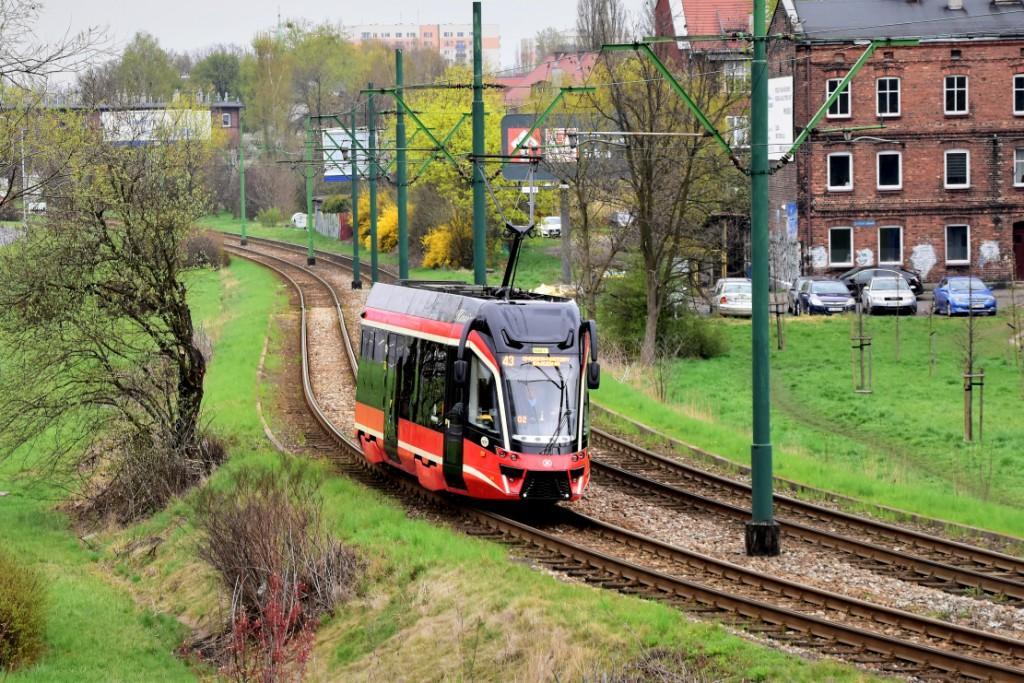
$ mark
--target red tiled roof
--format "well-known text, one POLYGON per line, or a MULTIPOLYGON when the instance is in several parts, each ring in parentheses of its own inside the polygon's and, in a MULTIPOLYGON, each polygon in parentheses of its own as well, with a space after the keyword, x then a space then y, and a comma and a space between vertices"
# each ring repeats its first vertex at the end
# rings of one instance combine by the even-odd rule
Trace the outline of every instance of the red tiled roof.
POLYGON ((529 98, 532 87, 537 84, 554 80, 556 74, 561 74, 561 85, 581 85, 593 69, 598 56, 594 51, 575 54, 551 55, 546 58, 536 67, 527 73, 515 76, 497 77, 494 82, 507 86, 504 90, 506 105, 515 106, 522 104, 529 98))

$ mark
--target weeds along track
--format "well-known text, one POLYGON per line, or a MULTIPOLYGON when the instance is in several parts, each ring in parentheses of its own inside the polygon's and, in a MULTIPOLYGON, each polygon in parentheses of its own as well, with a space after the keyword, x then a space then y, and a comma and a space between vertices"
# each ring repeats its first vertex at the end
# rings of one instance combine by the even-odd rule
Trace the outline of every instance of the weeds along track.
MULTIPOLYGON (((254 239, 246 249, 224 244, 230 253, 248 258, 278 272, 295 289, 301 313, 300 330, 302 400, 317 429, 306 438, 320 450, 322 441, 330 444, 331 456, 342 470, 360 480, 449 513, 468 533, 518 545, 518 552, 547 567, 597 585, 668 602, 692 612, 712 616, 797 647, 807 648, 892 674, 941 679, 956 677, 995 680, 1024 680, 1024 642, 1015 639, 904 612, 778 578, 659 541, 557 506, 542 513, 516 512, 515 519, 484 508, 462 506, 451 497, 428 493, 411 480, 367 464, 351 435, 351 405, 357 368, 343 301, 352 298, 349 279, 330 275, 329 271, 348 273, 349 263, 317 253, 318 266, 306 268, 302 248, 254 239), (345 401, 334 396, 339 386, 348 392, 348 415, 343 414, 345 401), (325 309, 333 311, 330 326, 315 322, 325 309)), ((601 467, 601 477, 616 477, 655 495, 682 501, 675 487, 608 464, 601 467)))
MULTIPOLYGON (((848 553, 902 579, 952 592, 978 594, 1024 606, 1024 562, 1018 558, 846 513, 783 495, 776 495, 777 520, 786 535, 848 553)), ((601 452, 592 461, 598 478, 635 489, 642 489, 673 504, 688 508, 698 508, 732 519, 749 519, 750 488, 747 484, 709 473, 660 454, 641 448, 600 430, 593 430, 592 439, 601 452)))

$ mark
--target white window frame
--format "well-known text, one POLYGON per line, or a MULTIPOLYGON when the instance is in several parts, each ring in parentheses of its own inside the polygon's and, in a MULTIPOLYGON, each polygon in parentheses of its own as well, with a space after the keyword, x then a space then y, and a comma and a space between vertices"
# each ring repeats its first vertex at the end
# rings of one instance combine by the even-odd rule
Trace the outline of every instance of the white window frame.
POLYGON ((884 150, 876 153, 876 189, 884 191, 903 190, 902 156, 902 152, 893 150, 884 150), (883 155, 894 155, 898 157, 899 175, 899 182, 895 185, 882 185, 880 181, 881 180, 880 167, 880 157, 883 155))
POLYGON ((827 190, 831 192, 849 192, 854 190, 854 181, 853 156, 851 152, 838 152, 827 155, 826 173, 827 177, 827 190), (849 185, 845 186, 836 186, 832 185, 831 172, 831 158, 845 155, 848 159, 849 181, 849 185))
POLYGON ((945 258, 946 265, 970 265, 971 261, 971 228, 969 224, 962 223, 946 224, 944 231, 945 250, 944 254, 945 258), (952 227, 962 227, 966 228, 967 240, 966 238, 967 256, 967 260, 950 260, 949 255, 949 247, 948 230, 952 227))
POLYGON ((1014 187, 1024 187, 1024 148, 1016 148, 1014 151, 1013 178, 1013 183, 1014 187), (1018 166, 1020 168, 1022 179, 1018 181, 1018 166))
POLYGON ((230 112, 222 112, 221 119, 221 123, 223 128, 230 128, 232 125, 232 117, 230 112))
POLYGON ((855 255, 854 236, 854 232, 852 226, 848 227, 842 226, 837 226, 828 228, 828 258, 830 267, 852 267, 854 262, 855 255), (848 231, 850 238, 849 242, 850 246, 850 261, 838 262, 832 260, 833 253, 832 246, 832 232, 835 230, 844 230, 848 231))
POLYGON ((969 150, 961 149, 954 149, 944 151, 944 175, 943 173, 944 188, 949 189, 963 189, 971 187, 971 181, 970 154, 969 150), (958 154, 960 153, 965 154, 966 158, 966 183, 962 184, 950 184, 948 181, 948 156, 951 154, 958 154))
POLYGON ((877 262, 879 266, 884 265, 902 265, 904 254, 904 233, 903 226, 895 225, 886 225, 878 227, 876 235, 878 251, 878 257, 877 262), (882 260, 882 252, 881 231, 884 229, 888 230, 893 229, 899 230, 899 260, 882 260))
MULTIPOLYGON (((886 76, 876 79, 876 116, 886 118, 901 116, 902 103, 901 88, 901 78, 886 76), (895 89, 897 103, 896 112, 882 113, 880 110, 880 105, 882 100, 881 93, 879 89, 880 85, 883 80, 895 81, 896 86, 895 89)), ((886 91, 888 95, 893 91, 886 91)))
POLYGON ((945 74, 943 80, 944 85, 943 90, 943 97, 944 113, 947 115, 966 115, 970 113, 969 102, 969 77, 965 74, 945 74), (946 80, 950 78, 964 78, 964 110, 950 110, 946 108, 947 95, 950 89, 946 80))
POLYGON ((1014 74, 1012 81, 1013 85, 1012 92, 1012 102, 1014 115, 1019 116, 1024 116, 1024 108, 1018 110, 1016 106, 1017 95, 1018 91, 1024 93, 1024 73, 1014 74))
MULTIPOLYGON (((845 91, 846 107, 846 113, 832 113, 830 108, 826 112, 826 118, 831 119, 848 119, 852 117, 852 82, 847 84, 845 91)), ((830 78, 826 80, 826 101, 831 94, 830 85, 835 81, 837 89, 843 78, 830 78)), ((840 102, 845 98, 842 93, 834 103, 838 111, 840 102)))

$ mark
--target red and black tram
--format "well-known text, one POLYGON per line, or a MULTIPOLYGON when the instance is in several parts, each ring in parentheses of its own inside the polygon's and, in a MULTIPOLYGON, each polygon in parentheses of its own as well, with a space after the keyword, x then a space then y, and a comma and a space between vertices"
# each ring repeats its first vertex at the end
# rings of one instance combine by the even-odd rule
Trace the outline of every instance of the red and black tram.
POLYGON ((582 321, 577 305, 570 300, 511 289, 436 282, 375 283, 360 321, 362 329, 355 413, 356 431, 366 458, 372 463, 387 463, 414 475, 425 488, 493 500, 561 501, 579 499, 589 483, 588 430, 588 390, 600 383, 594 321, 582 321))

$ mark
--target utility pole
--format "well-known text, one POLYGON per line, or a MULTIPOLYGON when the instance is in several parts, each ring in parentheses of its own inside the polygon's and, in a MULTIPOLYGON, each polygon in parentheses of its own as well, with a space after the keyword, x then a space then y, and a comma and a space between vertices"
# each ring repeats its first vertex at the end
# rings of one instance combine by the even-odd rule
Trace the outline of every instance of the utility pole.
POLYGON ((315 257, 313 245, 313 225, 314 219, 313 208, 313 132, 311 116, 307 115, 306 122, 305 173, 306 205, 307 221, 307 265, 315 265, 315 257))
POLYGON ((28 181, 26 170, 25 137, 25 129, 21 128, 21 173, 22 195, 23 217, 24 225, 27 231, 28 225, 28 202, 29 198, 27 193, 28 181))
POLYGON ((571 284, 571 230, 569 204, 569 185, 566 183, 560 183, 559 187, 560 191, 560 215, 561 263, 561 270, 562 282, 567 285, 571 284))
MULTIPOLYGON (((369 156, 369 194, 371 261, 371 283, 376 283, 378 279, 377 217, 377 158, 374 101, 374 95, 371 91, 368 95, 367 109, 369 156)), ((373 86, 372 82, 367 85, 368 90, 372 90, 373 86)))
POLYGON ((780 553, 780 536, 779 527, 773 516, 772 454, 770 412, 769 289, 768 179, 769 175, 767 118, 768 114, 766 44, 766 4, 761 0, 753 0, 753 39, 751 123, 752 278, 752 304, 753 442, 751 448, 752 518, 746 523, 745 534, 746 554, 753 556, 774 556, 780 553))
POLYGON ((486 216, 484 167, 482 158, 485 153, 484 134, 484 113, 482 67, 482 43, 481 4, 478 0, 473 2, 473 99, 471 112, 472 116, 472 143, 473 165, 472 190, 473 202, 473 246, 474 282, 478 285, 486 285, 486 216))
MULTIPOLYGON (((408 210, 407 165, 405 115, 402 107, 396 104, 397 189, 398 235, 399 269, 399 277, 404 280, 409 278, 408 249, 408 210)), ((399 98, 403 97, 403 54, 401 49, 395 49, 395 56, 396 87, 395 93, 399 98)))
POLYGON ((238 151, 240 183, 240 208, 241 230, 241 238, 240 242, 241 246, 247 246, 247 226, 246 203, 245 163, 244 156, 244 139, 242 133, 241 121, 239 127, 239 146, 238 151))
POLYGON ((358 227, 359 175, 356 148, 356 114, 354 108, 350 116, 351 156, 351 218, 353 234, 353 274, 352 289, 362 289, 359 249, 360 237, 358 227))

